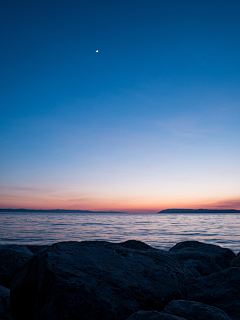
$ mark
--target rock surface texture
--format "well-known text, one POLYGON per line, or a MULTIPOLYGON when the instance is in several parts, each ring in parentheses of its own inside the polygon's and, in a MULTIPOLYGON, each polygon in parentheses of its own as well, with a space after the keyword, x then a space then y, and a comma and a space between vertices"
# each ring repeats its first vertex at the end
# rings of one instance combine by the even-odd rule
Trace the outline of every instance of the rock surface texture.
POLYGON ((192 301, 182 300, 174 300, 164 308, 164 312, 167 313, 177 316, 185 318, 187 320, 231 320, 231 318, 222 310, 218 308, 204 304, 204 303, 192 301))
POLYGON ((180 317, 165 313, 161 312, 153 311, 142 311, 142 310, 132 314, 129 318, 128 316, 127 320, 187 320, 184 318, 180 317))
POLYGON ((177 244, 169 250, 173 255, 174 258, 181 262, 186 273, 190 275, 192 279, 202 276, 208 275, 222 270, 231 267, 231 260, 237 256, 229 249, 223 248, 215 245, 202 243, 197 241, 186 241, 177 244))
POLYGON ((136 241, 128 241, 124 243, 117 244, 99 241, 90 241, 88 242, 64 242, 55 244, 37 253, 33 257, 16 276, 11 287, 11 299, 12 315, 15 320, 61 320, 66 319, 73 320, 78 319, 93 320, 124 320, 133 313, 139 310, 154 310, 161 311, 172 299, 185 299, 185 290, 188 280, 179 263, 173 259, 169 253, 161 250, 154 249, 143 243, 136 241))
POLYGON ((15 275, 21 270, 24 265, 33 255, 33 254, 27 247, 19 245, 0 245, 0 285, 10 288, 11 284, 12 281, 15 275))
POLYGON ((7 288, 0 285, 0 319, 3 320, 12 320, 12 318, 10 315, 10 290, 7 288))
POLYGON ((223 310, 233 319, 240 320, 240 269, 237 267, 232 267, 225 270, 203 277, 197 279, 187 287, 187 299, 190 300, 203 302, 203 303, 217 307, 223 310))

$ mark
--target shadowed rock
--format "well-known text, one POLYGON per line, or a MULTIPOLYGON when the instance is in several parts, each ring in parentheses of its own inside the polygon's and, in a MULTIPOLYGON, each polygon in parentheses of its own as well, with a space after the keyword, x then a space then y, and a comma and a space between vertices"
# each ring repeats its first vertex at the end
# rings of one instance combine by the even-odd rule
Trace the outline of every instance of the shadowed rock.
POLYGON ((126 242, 118 244, 100 241, 86 241, 82 242, 64 242, 55 244, 35 254, 32 259, 28 262, 14 280, 11 289, 11 303, 13 318, 16 320, 24 318, 26 320, 38 319, 59 320, 66 319, 123 320, 136 311, 141 310, 156 310, 161 311, 172 299, 183 299, 185 295, 185 289, 188 279, 178 263, 174 260, 168 252, 152 248, 140 242, 126 242))
POLYGON ((203 302, 203 303, 217 307, 223 310, 233 319, 240 319, 240 269, 236 267, 232 267, 225 270, 203 277, 197 279, 187 287, 187 299, 190 300, 203 302))
POLYGON ((234 258, 231 262, 231 266, 234 267, 240 267, 240 255, 238 254, 236 258, 234 258))
POLYGON ((202 276, 208 275, 222 270, 231 267, 231 260, 236 257, 235 253, 229 249, 225 248, 215 245, 202 243, 197 241, 185 241, 177 244, 169 250, 173 255, 174 258, 181 262, 186 273, 190 275, 192 279, 202 276))
POLYGON ((224 311, 212 306, 207 305, 203 303, 199 302, 183 300, 174 300, 168 304, 164 309, 164 312, 167 313, 177 316, 183 317, 187 320, 231 320, 231 319, 224 311))
POLYGON ((12 281, 16 274, 21 270, 24 265, 33 255, 33 254, 26 246, 16 245, 0 245, 0 262, 1 260, 0 267, 0 285, 10 288, 11 284, 12 281))
POLYGON ((159 249, 155 249, 149 245, 143 242, 135 240, 130 240, 120 243, 118 243, 119 246, 132 249, 139 250, 157 250, 159 249))
POLYGON ((50 246, 48 245, 26 245, 27 248, 33 253, 35 253, 48 247, 50 246))
POLYGON ((161 312, 153 311, 145 311, 141 310, 128 317, 127 320, 187 320, 184 318, 180 317, 165 313, 161 312))
POLYGON ((12 318, 10 314, 10 289, 7 288, 0 285, 0 319, 3 320, 12 320, 12 318))

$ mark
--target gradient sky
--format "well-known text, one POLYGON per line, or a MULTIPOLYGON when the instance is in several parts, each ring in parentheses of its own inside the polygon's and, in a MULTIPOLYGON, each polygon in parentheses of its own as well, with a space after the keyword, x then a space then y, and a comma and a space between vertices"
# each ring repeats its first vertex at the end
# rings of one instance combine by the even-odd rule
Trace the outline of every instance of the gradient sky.
POLYGON ((167 208, 240 208, 240 0, 120 0, 89 0, 85 1, 69 0, 2 0, 0 6, 0 172, 0 208, 54 208, 100 210, 120 210, 130 212, 155 212, 167 208))

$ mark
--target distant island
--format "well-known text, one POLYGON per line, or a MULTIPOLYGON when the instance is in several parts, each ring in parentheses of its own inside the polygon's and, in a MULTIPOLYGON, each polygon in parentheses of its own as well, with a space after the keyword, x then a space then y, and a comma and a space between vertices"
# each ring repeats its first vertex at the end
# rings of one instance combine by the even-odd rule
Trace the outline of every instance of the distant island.
POLYGON ((42 213, 123 213, 125 212, 111 211, 97 211, 81 210, 77 210, 59 209, 26 209, 20 208, 22 209, 0 209, 0 212, 23 212, 42 213))
POLYGON ((208 214, 215 213, 240 213, 240 210, 232 209, 198 209, 166 209, 158 212, 159 213, 210 213, 208 214))

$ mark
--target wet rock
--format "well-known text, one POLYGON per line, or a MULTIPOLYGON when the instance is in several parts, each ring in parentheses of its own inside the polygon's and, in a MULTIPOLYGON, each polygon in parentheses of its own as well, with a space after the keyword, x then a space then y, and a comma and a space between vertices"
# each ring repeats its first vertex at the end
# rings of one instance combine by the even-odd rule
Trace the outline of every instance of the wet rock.
POLYGON ((12 280, 15 276, 22 268, 27 261, 33 256, 33 254, 26 246, 16 245, 0 245, 0 262, 1 260, 0 267, 0 285, 10 288, 10 287, 12 280))
POLYGON ((235 253, 229 249, 225 248, 215 245, 202 243, 197 241, 185 241, 177 244, 169 250, 173 255, 174 258, 181 262, 186 273, 190 275, 192 279, 202 276, 208 275, 222 270, 227 268, 231 266, 231 260, 236 257, 235 253))
POLYGON ((3 320, 12 320, 12 318, 10 314, 11 313, 10 308, 10 289, 7 288, 0 285, 0 319, 3 320))
POLYGON ((118 320, 124 320, 133 313, 139 310, 154 310, 161 311, 172 299, 183 299, 186 293, 185 288, 188 280, 178 262, 174 260, 168 252, 150 248, 139 242, 126 242, 119 244, 100 241, 86 241, 82 242, 64 242, 55 244, 37 253, 33 257, 24 267, 11 284, 11 303, 13 318, 16 320, 24 318, 25 320, 40 319, 57 320, 68 319, 73 320, 81 318, 87 320, 93 319, 118 320))
POLYGON ((133 314, 129 317, 128 316, 127 320, 187 320, 184 318, 180 317, 165 313, 161 312, 153 311, 145 311, 141 310, 133 314))
POLYGON ((164 312, 167 313, 177 316, 183 317, 187 320, 231 320, 231 318, 222 310, 218 308, 204 304, 204 303, 192 301, 182 300, 174 300, 164 308, 164 312))
POLYGON ((212 274, 208 276, 198 278, 194 282, 187 286, 187 299, 193 301, 197 301, 213 306, 217 307, 223 310, 233 319, 240 319, 240 269, 237 267, 232 267, 225 270, 212 274))

